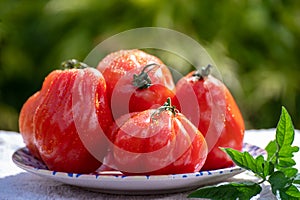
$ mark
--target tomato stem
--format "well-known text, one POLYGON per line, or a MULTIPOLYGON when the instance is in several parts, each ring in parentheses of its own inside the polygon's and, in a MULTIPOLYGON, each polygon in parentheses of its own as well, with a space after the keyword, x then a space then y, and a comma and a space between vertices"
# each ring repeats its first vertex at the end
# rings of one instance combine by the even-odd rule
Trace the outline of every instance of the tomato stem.
POLYGON ((166 101, 161 107, 157 108, 155 112, 153 113, 151 117, 152 119, 156 119, 159 114, 164 111, 171 111, 174 116, 178 113, 178 111, 175 106, 174 107, 171 103, 171 99, 169 96, 166 101))
POLYGON ((136 75, 135 73, 133 76, 133 85, 140 89, 145 89, 150 87, 152 83, 150 78, 148 74, 151 70, 155 69, 158 65, 159 68, 159 65, 155 63, 151 63, 151 64, 146 65, 143 69, 140 74, 136 75), (145 70, 149 68, 151 68, 147 71, 145 70), (153 67, 154 66, 156 67, 153 67))
POLYGON ((75 59, 69 59, 71 60, 64 61, 61 65, 63 69, 83 69, 89 67, 88 65, 75 59))
POLYGON ((212 66, 213 65, 209 64, 205 67, 202 67, 195 72, 192 76, 199 77, 197 78, 202 79, 206 78, 209 74, 210 76, 212 66))

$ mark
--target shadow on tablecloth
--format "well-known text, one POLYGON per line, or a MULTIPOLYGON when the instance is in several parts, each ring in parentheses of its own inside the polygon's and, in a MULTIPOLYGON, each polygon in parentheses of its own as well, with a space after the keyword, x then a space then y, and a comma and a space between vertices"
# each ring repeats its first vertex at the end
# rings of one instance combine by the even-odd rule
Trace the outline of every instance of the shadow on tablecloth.
POLYGON ((89 191, 83 188, 78 187, 65 184, 33 175, 29 173, 24 172, 19 174, 5 177, 0 179, 0 184, 1 188, 0 193, 0 199, 20 199, 33 200, 40 199, 38 200, 49 199, 91 199, 91 200, 95 199, 99 200, 100 199, 110 200, 111 199, 117 200, 118 199, 140 200, 144 199, 148 200, 157 199, 185 199, 189 192, 171 194, 155 195, 141 195, 137 196, 127 195, 120 195, 108 194, 97 192, 89 191))

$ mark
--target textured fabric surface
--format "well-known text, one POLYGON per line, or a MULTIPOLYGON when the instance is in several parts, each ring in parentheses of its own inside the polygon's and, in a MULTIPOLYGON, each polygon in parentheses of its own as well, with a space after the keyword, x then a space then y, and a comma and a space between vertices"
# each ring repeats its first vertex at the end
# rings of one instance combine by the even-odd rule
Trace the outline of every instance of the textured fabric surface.
MULTIPOLYGON (((13 163, 11 158, 13 153, 19 148, 24 147, 24 145, 20 134, 14 132, 0 131, 0 199, 28 199, 32 200, 39 199, 105 199, 181 199, 187 199, 186 196, 191 192, 187 192, 158 195, 128 195, 106 194, 103 193, 90 191, 84 188, 77 187, 40 177, 25 171, 19 168, 13 163)), ((247 130, 245 134, 245 142, 264 148, 267 143, 275 137, 275 129, 268 129, 264 130, 247 130)), ((259 196, 252 198, 255 199, 267 199, 269 200, 276 199, 271 193, 268 185, 263 185, 263 190, 259 196)), ((254 180, 257 179, 249 173, 245 172, 227 180, 227 181, 254 180)), ((300 146, 300 132, 296 130, 294 145, 300 146)), ((300 153, 298 152, 295 158, 297 162, 297 167, 300 171, 300 153)))

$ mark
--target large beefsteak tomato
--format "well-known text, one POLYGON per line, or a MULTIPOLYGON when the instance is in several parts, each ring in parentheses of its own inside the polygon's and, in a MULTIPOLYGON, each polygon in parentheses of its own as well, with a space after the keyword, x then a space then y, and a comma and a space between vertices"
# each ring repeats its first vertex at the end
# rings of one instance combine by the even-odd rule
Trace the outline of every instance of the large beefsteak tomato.
POLYGON ((152 108, 156 108, 163 104, 167 97, 173 98, 176 95, 174 94, 175 86, 172 76, 168 68, 161 60, 154 56, 146 53, 143 51, 135 49, 131 50, 122 50, 109 54, 99 62, 97 69, 102 72, 107 84, 108 92, 108 97, 111 105, 111 109, 115 120, 124 114, 132 112, 137 112, 152 108))
POLYGON ((106 155, 107 147, 106 135, 109 126, 112 124, 112 117, 107 100, 105 80, 99 71, 74 60, 71 60, 64 63, 64 67, 72 69, 56 70, 50 73, 45 79, 41 90, 28 100, 24 105, 21 111, 21 116, 19 120, 20 125, 20 131, 28 147, 32 153, 38 154, 50 170, 67 172, 82 173, 89 173, 95 171, 101 164, 101 160, 106 155))
POLYGON ((188 119, 192 121, 204 135, 208 145, 209 152, 205 163, 202 169, 207 170, 217 169, 232 166, 234 162, 218 147, 229 147, 238 150, 242 150, 245 126, 244 128, 244 121, 238 106, 230 92, 224 84, 210 74, 210 70, 211 64, 196 71, 191 72, 187 75, 179 80, 176 85, 176 94, 179 100, 185 98, 185 100, 181 101, 182 104, 176 105, 188 119), (188 98, 196 96, 198 101, 195 104, 194 101, 188 101, 188 98))
POLYGON ((114 166, 114 168, 121 171, 125 174, 142 174, 151 175, 187 173, 197 172, 201 169, 205 161, 207 154, 207 146, 204 137, 200 132, 185 116, 178 112, 170 103, 170 98, 166 103, 158 109, 149 109, 141 112, 126 114, 130 116, 124 115, 115 122, 117 124, 112 131, 113 141, 113 145, 111 149, 112 156, 110 166, 114 166))

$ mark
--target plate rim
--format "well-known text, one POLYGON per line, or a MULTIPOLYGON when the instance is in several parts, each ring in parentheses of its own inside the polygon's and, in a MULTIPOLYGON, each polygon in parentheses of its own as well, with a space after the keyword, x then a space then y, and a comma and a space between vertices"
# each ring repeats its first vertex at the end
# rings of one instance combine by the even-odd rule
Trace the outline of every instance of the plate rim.
MULTIPOLYGON (((27 147, 21 147, 16 150, 12 155, 12 161, 20 168, 26 171, 35 173, 36 172, 40 172, 48 175, 57 176, 66 176, 69 178, 86 178, 95 177, 92 179, 111 179, 113 176, 113 179, 132 180, 152 180, 156 179, 157 180, 161 179, 164 180, 168 178, 173 179, 189 178, 192 176, 207 176, 221 174, 219 175, 231 173, 238 171, 244 171, 246 170, 238 166, 235 166, 224 168, 212 170, 206 170, 197 172, 177 174, 155 175, 125 175, 120 173, 118 174, 108 173, 111 171, 103 171, 109 174, 99 173, 95 173, 85 174, 79 173, 63 172, 40 168, 27 165, 19 161, 19 159, 16 159, 18 153, 22 151, 26 151, 30 154, 27 147)), ((33 158, 39 162, 43 162, 39 160, 35 158, 33 158)), ((116 171, 112 171, 110 172, 114 172, 116 171)))
MULTIPOLYGON (((183 189, 183 188, 190 189, 201 186, 223 181, 231 177, 246 171, 246 170, 238 166, 233 166, 231 167, 213 170, 207 170, 198 172, 179 174, 157 175, 124 175, 120 174, 116 175, 96 173, 84 174, 76 173, 58 172, 31 166, 25 163, 20 161, 22 153, 26 154, 36 161, 41 162, 31 155, 27 147, 21 147, 12 153, 12 160, 19 168, 36 175, 68 184, 91 189, 101 192, 117 194, 122 193, 122 194, 134 191, 140 191, 142 194, 167 193, 162 191, 167 188, 168 191, 183 189), (154 192, 153 188, 143 187, 143 184, 147 186, 164 181, 168 181, 167 185, 160 188, 157 186, 152 186, 158 190, 154 192), (130 185, 135 185, 137 188, 132 188, 125 186, 123 188, 123 183, 127 183, 130 185), (117 184, 117 186, 108 187, 109 183, 113 184, 117 184), (182 185, 175 182, 183 182, 182 185), (116 188, 121 185, 122 188, 116 188), (205 184, 202 184, 203 180, 205 184), (207 179, 211 178, 211 180, 207 179)), ((260 151, 257 155, 264 155, 264 150, 258 146, 247 143, 243 143, 243 147, 245 145, 253 149, 253 152, 260 151)))

